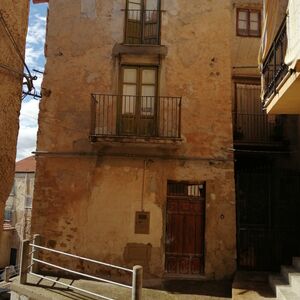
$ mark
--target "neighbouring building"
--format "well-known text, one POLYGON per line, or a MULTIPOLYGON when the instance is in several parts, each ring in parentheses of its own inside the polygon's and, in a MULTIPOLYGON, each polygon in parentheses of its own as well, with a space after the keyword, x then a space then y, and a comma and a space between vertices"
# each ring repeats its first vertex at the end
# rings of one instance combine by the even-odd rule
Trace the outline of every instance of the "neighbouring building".
POLYGON ((31 214, 33 191, 34 187, 35 167, 36 167, 35 158, 32 156, 19 161, 16 164, 14 182, 10 195, 7 200, 4 211, 3 236, 2 242, 0 245, 0 269, 1 269, 9 265, 18 266, 19 264, 21 241, 30 238, 31 214))
MULTIPOLYGON (((11 190, 13 182, 15 165, 17 136, 19 127, 19 114, 21 106, 22 86, 23 72, 24 66, 21 57, 24 59, 26 35, 27 31, 29 8, 29 0, 0 0, 0 87, 1 91, 0 100, 0 181, 0 211, 4 211, 5 202, 11 190)), ((0 213, 0 225, 3 221, 3 217, 0 213)), ((1 230, 0 232, 0 244, 1 242, 1 230)))
POLYGON ((300 12, 300 0, 295 0, 273 1, 269 0, 265 0, 264 8, 265 24, 260 54, 261 71, 263 84, 262 89, 262 97, 264 106, 269 114, 300 114, 300 100, 299 96, 300 88, 300 34, 299 30, 300 26, 299 16, 300 12))
MULTIPOLYGON (((300 226, 298 215, 300 207, 300 196, 299 131, 299 116, 275 115, 267 114, 264 105, 261 101, 261 78, 257 62, 257 58, 261 43, 261 36, 263 32, 263 1, 257 0, 247 1, 235 0, 234 4, 233 53, 232 57, 233 69, 232 93, 233 97, 233 125, 235 166, 237 221, 237 270, 268 271, 278 271, 281 264, 291 264, 292 256, 300 256, 300 244, 299 240, 300 226)), ((265 6, 272 10, 267 19, 273 24, 267 31, 271 32, 276 31, 276 19, 283 19, 287 5, 287 1, 272 1, 265 6)))
MULTIPOLYGON (((46 246, 119 265, 143 264, 145 279, 182 278, 220 279, 231 277, 236 269, 236 219, 232 125, 232 0, 161 0, 117 0, 113 1, 89 0, 58 1, 50 0, 45 51, 47 60, 43 85, 43 98, 40 105, 36 176, 32 220, 32 233, 41 234, 46 246)), ((102 271, 75 263, 77 269, 97 273, 102 271)), ((47 260, 63 264, 62 258, 46 256, 47 260)))

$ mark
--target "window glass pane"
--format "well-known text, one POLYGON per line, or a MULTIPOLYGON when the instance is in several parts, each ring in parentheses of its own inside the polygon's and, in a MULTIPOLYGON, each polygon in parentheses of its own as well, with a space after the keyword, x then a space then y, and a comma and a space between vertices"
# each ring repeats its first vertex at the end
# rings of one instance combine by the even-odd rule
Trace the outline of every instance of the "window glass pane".
POLYGON ((146 10, 157 10, 158 8, 158 0, 145 0, 145 6, 146 10))
POLYGON ((123 95, 128 95, 135 96, 136 94, 136 85, 130 84, 132 85, 126 84, 124 84, 123 87, 123 95))
POLYGON ((145 22, 148 23, 157 23, 158 21, 158 12, 155 10, 147 10, 145 13, 145 22))
POLYGON ((128 3, 128 9, 131 10, 141 10, 141 1, 143 0, 129 0, 128 3))
POLYGON ((195 197, 200 196, 200 185, 188 185, 188 196, 193 196, 195 197))
POLYGON ((146 69, 145 68, 142 72, 142 83, 145 84, 155 84, 156 80, 156 70, 146 69))
POLYGON ((147 85, 148 86, 144 86, 146 85, 142 86, 142 95, 143 97, 141 99, 141 114, 145 116, 146 115, 150 116, 154 115, 155 99, 155 86, 147 85))
POLYGON ((256 22, 250 22, 250 30, 253 31, 257 31, 258 33, 259 29, 259 24, 256 22))
POLYGON ((245 30, 247 30, 247 22, 245 21, 241 21, 241 19, 238 23, 238 29, 245 30))
POLYGON ((259 20, 259 13, 257 12, 251 12, 250 15, 250 21, 254 21, 258 22, 259 20))
MULTIPOLYGON (((141 11, 139 10, 129 10, 128 13, 128 19, 132 21, 132 20, 136 21, 140 21, 141 19, 141 11)), ((138 27, 137 27, 139 25, 135 25, 137 26, 134 28, 135 31, 138 31, 138 27)))
POLYGON ((135 114, 136 101, 136 97, 128 96, 122 96, 122 114, 135 114))
POLYGON ((8 221, 11 222, 12 220, 12 211, 11 209, 7 209, 6 207, 4 214, 4 221, 8 221))
POLYGON ((136 83, 137 79, 137 70, 135 69, 130 68, 130 69, 128 68, 126 69, 124 69, 124 82, 129 83, 136 83))
POLYGON ((155 86, 147 85, 148 86, 143 85, 142 88, 142 96, 155 96, 155 86))
POLYGON ((239 11, 238 14, 238 19, 240 20, 247 21, 248 19, 248 13, 245 11, 239 11))

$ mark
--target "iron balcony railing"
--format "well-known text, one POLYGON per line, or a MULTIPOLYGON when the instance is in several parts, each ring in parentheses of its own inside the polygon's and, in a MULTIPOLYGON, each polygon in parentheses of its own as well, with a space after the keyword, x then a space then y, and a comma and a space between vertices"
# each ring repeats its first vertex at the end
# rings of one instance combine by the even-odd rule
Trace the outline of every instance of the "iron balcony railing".
POLYGON ((269 116, 265 114, 259 114, 239 113, 233 112, 234 128, 234 139, 235 143, 260 144, 274 144, 278 143, 282 141, 283 133, 283 121, 281 117, 277 117, 269 116))
POLYGON ((91 99, 91 140, 95 140, 98 137, 135 137, 148 138, 148 137, 164 139, 180 139, 181 135, 181 97, 138 96, 117 95, 97 94, 92 94, 91 99))
POLYGON ((125 10, 126 17, 125 18, 125 33, 124 44, 137 44, 160 45, 160 38, 161 10, 125 10))
POLYGON ((275 94, 279 85, 285 76, 288 72, 288 67, 285 63, 285 57, 287 49, 287 28, 286 17, 282 23, 273 42, 269 51, 263 63, 262 73, 264 84, 263 89, 264 87, 263 96, 264 102, 273 94, 275 94))

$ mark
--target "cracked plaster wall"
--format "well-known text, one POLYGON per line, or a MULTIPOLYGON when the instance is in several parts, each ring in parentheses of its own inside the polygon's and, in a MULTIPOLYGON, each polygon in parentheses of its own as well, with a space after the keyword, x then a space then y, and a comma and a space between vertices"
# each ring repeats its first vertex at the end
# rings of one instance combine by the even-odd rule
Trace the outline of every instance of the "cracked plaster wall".
MULTIPOLYGON (((0 69, 0 129, 0 182, 0 224, 3 224, 3 218, 4 206, 12 187, 14 175, 16 152, 16 147, 19 124, 19 115, 21 104, 22 77, 1 68, 0 69)), ((29 0, 0 0, 0 9, 7 24, 21 52, 24 56, 25 48, 25 42, 27 30, 29 7, 29 0)), ((2 25, 0 23, 0 64, 4 64, 16 71, 23 73, 23 65, 15 50, 7 36, 2 25)), ((1 238, 1 230, 0 235, 1 238)))
MULTIPOLYGON (((38 156, 32 223, 33 232, 42 234, 46 245, 81 255, 122 265, 131 265, 134 261, 126 261, 125 252, 127 244, 151 245, 150 259, 145 266, 147 278, 161 278, 164 271, 164 246, 166 191, 167 180, 207 181, 207 190, 205 248, 205 278, 219 278, 230 277, 235 269, 235 217, 234 178, 232 154, 231 97, 231 60, 232 10, 231 1, 203 0, 163 1, 162 44, 168 46, 168 55, 160 61, 160 91, 162 95, 183 96, 182 117, 182 130, 183 142, 170 150, 167 146, 157 145, 151 146, 121 145, 118 151, 148 156, 166 153, 170 159, 152 158, 153 162, 146 168, 144 209, 151 213, 150 235, 134 235, 134 212, 141 209, 141 187, 144 159, 108 156, 117 149, 114 143, 91 145, 88 141, 90 126, 90 94, 94 92, 105 93, 116 93, 119 60, 111 55, 114 44, 123 42, 123 30, 125 1, 108 1, 50 0, 47 42, 47 62, 43 86, 45 92, 40 107, 38 145, 39 151, 71 152, 75 151, 94 152, 95 156, 55 155, 38 156), (87 17, 90 4, 97 6, 93 16, 87 17), (106 151, 107 157, 96 156, 97 151, 106 151), (175 156, 190 157, 185 160, 177 160, 175 156), (221 158, 218 162, 213 158, 221 158)), ((144 57, 131 57, 126 59, 144 61, 144 57)), ((77 264, 77 269, 88 269, 92 267, 77 264)), ((101 271, 93 269, 94 274, 101 271)))

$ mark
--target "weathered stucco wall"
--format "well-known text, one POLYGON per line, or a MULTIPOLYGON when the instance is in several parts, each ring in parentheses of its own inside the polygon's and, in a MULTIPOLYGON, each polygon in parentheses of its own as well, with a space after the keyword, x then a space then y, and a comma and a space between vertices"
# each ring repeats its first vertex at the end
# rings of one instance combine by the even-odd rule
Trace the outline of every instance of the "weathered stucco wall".
MULTIPOLYGON (((235 211, 232 148, 231 93, 231 65, 232 13, 231 1, 165 0, 163 6, 162 44, 168 47, 167 57, 158 60, 160 67, 160 95, 183 96, 182 117, 182 142, 168 145, 107 142, 91 144, 88 140, 90 128, 90 93, 113 93, 117 92, 118 72, 120 60, 112 55, 114 44, 123 42, 125 0, 111 1, 50 0, 47 41, 47 62, 43 86, 44 94, 40 107, 38 143, 38 151, 49 151, 37 157, 37 173, 33 206, 32 232, 43 235, 48 246, 93 258, 123 265, 131 265, 141 261, 146 269, 146 277, 161 277, 164 272, 164 247, 166 196, 167 180, 205 181, 207 185, 205 246, 205 278, 221 278, 231 276, 235 269, 235 211), (149 235, 134 235, 134 213, 141 209, 142 178, 145 159, 151 159, 146 168, 144 208, 151 214, 149 235), (150 247, 151 255, 146 259, 142 257, 128 258, 126 254, 127 245, 134 243, 150 247)), ((129 56, 121 60, 145 62, 145 57, 129 56)), ((86 267, 78 263, 77 268, 86 267)))
MULTIPOLYGON (((4 211, 5 202, 11 190, 13 182, 16 153, 16 147, 19 124, 19 115, 21 103, 22 77, 0 67, 0 129, 0 182, 0 212, 4 211)), ((24 54, 29 8, 29 0, 0 0, 0 10, 21 52, 24 54)), ((4 64, 16 71, 23 73, 23 65, 14 48, 7 36, 1 22, 0 25, 0 64, 4 64)), ((3 215, 1 212, 0 217, 0 224, 3 224, 3 215)), ((0 236, 1 238, 1 229, 0 236)))
POLYGON ((31 215, 31 208, 30 204, 33 196, 34 180, 34 173, 16 173, 14 180, 14 187, 12 191, 5 204, 5 209, 11 211, 12 215, 12 219, 10 223, 10 228, 5 231, 6 240, 2 240, 0 251, 0 268, 4 268, 4 267, 9 265, 10 259, 10 254, 11 248, 17 249, 17 264, 19 260, 19 256, 20 242, 24 239, 30 239, 31 215), (26 202, 26 197, 30 198, 26 202))
POLYGON ((239 76, 252 77, 254 76, 259 77, 260 73, 258 65, 258 54, 260 46, 261 41, 261 37, 242 37, 237 35, 236 27, 237 25, 237 9, 240 8, 252 9, 257 10, 261 10, 261 31, 263 27, 263 9, 263 0, 249 0, 245 1, 241 0, 233 0, 233 15, 232 30, 233 34, 232 53, 233 76, 239 76))

